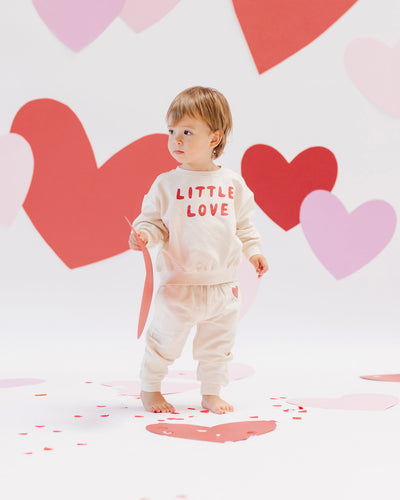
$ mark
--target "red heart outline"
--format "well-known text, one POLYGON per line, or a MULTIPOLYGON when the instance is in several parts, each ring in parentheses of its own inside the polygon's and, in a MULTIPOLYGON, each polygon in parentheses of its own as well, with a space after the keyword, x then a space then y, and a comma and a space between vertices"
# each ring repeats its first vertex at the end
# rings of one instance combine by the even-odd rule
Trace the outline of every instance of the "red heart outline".
POLYGON ((187 439, 211 442, 216 442, 223 443, 229 441, 235 442, 247 439, 252 436, 265 434, 276 429, 276 421, 243 421, 241 422, 233 422, 210 427, 186 424, 170 424, 166 423, 152 424, 145 426, 147 430, 154 433, 171 437, 177 437, 187 439))
POLYGON ((157 175, 176 166, 167 149, 167 137, 164 133, 145 136, 130 144, 115 154, 98 168, 90 142, 79 119, 68 106, 52 99, 39 99, 27 103, 17 112, 10 131, 22 135, 29 143, 33 152, 35 164, 32 182, 23 207, 37 230, 62 261, 71 269, 90 264, 116 255, 128 250, 129 229, 123 216, 132 220, 139 214, 143 196, 148 190, 157 175))
POLYGON ((337 178, 337 164, 335 156, 330 150, 323 147, 312 147, 303 151, 293 159, 290 163, 273 147, 261 144, 257 144, 249 148, 245 153, 242 159, 242 174, 246 182, 254 194, 256 203, 274 222, 287 231, 299 224, 301 202, 311 192, 318 189, 331 191, 337 178))
POLYGON ((260 74, 278 64, 303 48, 317 38, 333 24, 358 1, 356 0, 338 0, 321 2, 321 0, 232 0, 235 11, 255 63, 260 74))

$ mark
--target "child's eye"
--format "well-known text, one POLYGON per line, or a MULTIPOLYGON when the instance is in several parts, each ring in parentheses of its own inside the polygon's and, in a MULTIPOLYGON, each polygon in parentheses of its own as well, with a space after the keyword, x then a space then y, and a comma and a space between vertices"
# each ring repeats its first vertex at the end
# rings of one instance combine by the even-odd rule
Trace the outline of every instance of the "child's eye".
POLYGON ((172 135, 173 134, 173 130, 171 129, 168 130, 169 135, 172 135))
POLYGON ((184 133, 184 135, 191 135, 192 134, 191 131, 187 130, 185 130, 184 133))

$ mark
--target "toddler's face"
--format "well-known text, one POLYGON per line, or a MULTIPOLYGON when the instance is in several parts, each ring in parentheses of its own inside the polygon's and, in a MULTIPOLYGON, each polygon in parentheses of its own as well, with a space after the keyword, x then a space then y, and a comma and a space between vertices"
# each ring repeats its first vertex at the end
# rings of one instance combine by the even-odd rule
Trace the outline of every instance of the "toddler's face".
POLYGON ((219 134, 211 131, 208 125, 202 120, 184 116, 181 120, 173 125, 168 124, 169 133, 168 148, 170 153, 179 163, 183 164, 186 168, 196 170, 201 170, 210 164, 212 156, 212 152, 218 142, 219 134))

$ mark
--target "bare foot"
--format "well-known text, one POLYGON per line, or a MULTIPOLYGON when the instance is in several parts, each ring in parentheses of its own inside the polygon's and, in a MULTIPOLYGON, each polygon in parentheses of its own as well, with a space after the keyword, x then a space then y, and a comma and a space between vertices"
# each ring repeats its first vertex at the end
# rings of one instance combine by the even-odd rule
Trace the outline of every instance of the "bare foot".
POLYGON ((157 413, 162 413, 175 412, 175 408, 167 402, 160 392, 149 392, 141 391, 141 400, 145 410, 150 412, 157 413))
POLYGON ((227 412, 233 412, 234 410, 233 406, 223 400, 219 396, 213 395, 203 395, 202 402, 202 408, 208 409, 217 414, 223 414, 227 412))

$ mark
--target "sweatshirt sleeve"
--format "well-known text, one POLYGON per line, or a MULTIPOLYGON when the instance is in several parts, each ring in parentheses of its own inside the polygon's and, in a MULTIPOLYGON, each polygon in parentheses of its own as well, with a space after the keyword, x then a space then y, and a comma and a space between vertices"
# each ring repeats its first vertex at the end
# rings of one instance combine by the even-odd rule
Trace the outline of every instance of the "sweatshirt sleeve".
POLYGON ((254 196, 251 190, 248 188, 243 179, 241 179, 240 188, 236 198, 237 202, 237 206, 236 210, 237 214, 236 233, 243 245, 242 251, 248 260, 254 255, 262 253, 261 237, 253 224, 252 219, 254 212, 254 196))
POLYGON ((133 227, 137 232, 140 231, 146 232, 148 236, 148 248, 155 246, 162 241, 166 241, 169 237, 169 233, 161 218, 161 204, 158 177, 151 187, 148 193, 144 196, 140 215, 133 221, 133 227))

